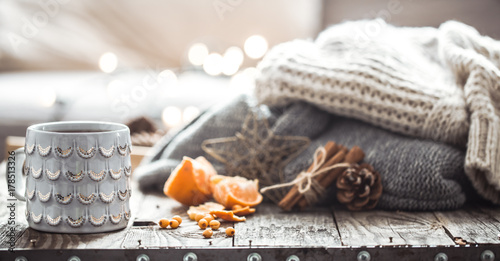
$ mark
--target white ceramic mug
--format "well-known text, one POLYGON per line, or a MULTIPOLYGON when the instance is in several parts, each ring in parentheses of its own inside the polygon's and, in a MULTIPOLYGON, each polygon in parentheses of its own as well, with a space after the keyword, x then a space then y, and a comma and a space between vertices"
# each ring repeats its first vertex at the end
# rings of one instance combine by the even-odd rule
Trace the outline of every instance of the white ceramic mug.
POLYGON ((131 164, 130 157, 131 148, 130 131, 126 125, 114 123, 76 121, 38 124, 28 127, 24 149, 16 150, 16 198, 27 202, 26 211, 26 217, 31 228, 42 231, 60 233, 93 233, 110 231, 125 228, 130 218, 129 198, 131 194, 130 185, 131 164), (25 183, 21 175, 21 169, 26 179, 25 183))

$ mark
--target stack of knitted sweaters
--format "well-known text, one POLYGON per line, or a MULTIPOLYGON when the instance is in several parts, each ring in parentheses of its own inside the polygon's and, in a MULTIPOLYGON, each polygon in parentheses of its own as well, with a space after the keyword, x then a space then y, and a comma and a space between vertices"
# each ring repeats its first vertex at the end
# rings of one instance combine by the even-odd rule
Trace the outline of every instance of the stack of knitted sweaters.
MULTIPOLYGON (((358 145, 367 153, 365 160, 381 173, 384 192, 378 206, 387 209, 427 210, 456 208, 463 205, 467 197, 473 199, 475 192, 492 202, 500 204, 500 69, 500 42, 481 35, 474 29, 458 22, 446 22, 438 28, 398 28, 386 24, 380 19, 345 23, 331 27, 320 34, 315 41, 297 40, 275 46, 260 63, 255 95, 258 102, 265 105, 258 108, 266 111, 272 129, 276 134, 308 136, 312 141, 310 147, 285 167, 285 178, 290 180, 311 163, 315 147, 330 140, 350 146, 358 145)), ((146 159, 136 172, 142 189, 160 189, 173 167, 180 161, 182 156, 207 156, 199 146, 204 139, 231 136, 238 131, 247 111, 251 108, 254 97, 241 97, 225 106, 215 108, 205 113, 173 138, 166 139, 155 147, 155 156, 146 159)), ((324 202, 334 202, 334 194, 324 197, 324 202)), ((224 171, 222 166, 216 164, 217 169, 224 171)))

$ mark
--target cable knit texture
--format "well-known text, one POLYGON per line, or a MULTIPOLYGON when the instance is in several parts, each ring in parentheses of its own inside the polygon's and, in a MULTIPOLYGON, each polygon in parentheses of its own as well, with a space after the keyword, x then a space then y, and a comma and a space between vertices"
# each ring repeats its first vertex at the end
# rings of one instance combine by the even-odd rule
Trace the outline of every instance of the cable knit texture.
MULTIPOLYGON (((385 209, 416 210, 432 210, 453 209, 461 207, 467 199, 475 196, 465 175, 463 165, 465 154, 463 150, 451 145, 402 135, 356 120, 335 116, 312 105, 302 102, 297 102, 285 107, 271 108, 264 106, 254 107, 255 101, 253 97, 243 96, 226 105, 209 110, 173 137, 165 139, 156 144, 151 153, 134 172, 134 177, 138 179, 140 188, 145 191, 161 191, 172 169, 181 162, 183 156, 187 155, 191 157, 204 156, 212 162, 220 174, 230 175, 221 163, 207 155, 201 148, 200 144, 206 139, 232 136, 239 131, 248 112, 256 110, 268 120, 271 130, 277 135, 294 135, 306 136, 311 139, 311 144, 307 149, 286 165, 284 175, 286 181, 292 180, 312 163, 314 152, 318 146, 323 145, 328 141, 332 140, 350 147, 358 144, 366 154, 365 161, 375 167, 381 175, 384 190, 377 207, 385 209)), ((323 205, 336 202, 335 186, 331 186, 322 200, 323 205)))
POLYGON ((306 101, 332 113, 357 119, 406 135, 444 142, 466 149, 465 170, 475 189, 485 198, 495 203, 500 203, 500 154, 499 150, 500 110, 500 42, 481 35, 473 28, 455 21, 446 22, 438 28, 400 28, 385 24, 381 19, 367 21, 347 22, 330 28, 321 33, 314 42, 298 40, 281 44, 273 48, 259 65, 260 73, 256 81, 256 96, 260 102, 270 105, 284 105, 297 101, 306 101))

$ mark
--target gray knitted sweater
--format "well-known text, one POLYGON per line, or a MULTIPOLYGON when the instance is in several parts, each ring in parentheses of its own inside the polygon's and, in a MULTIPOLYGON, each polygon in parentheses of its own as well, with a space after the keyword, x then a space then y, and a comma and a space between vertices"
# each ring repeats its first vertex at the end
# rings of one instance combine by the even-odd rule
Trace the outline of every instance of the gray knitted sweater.
MULTIPOLYGON (((299 102, 283 108, 270 108, 263 106, 253 108, 260 110, 262 115, 266 115, 271 129, 277 135, 284 135, 308 136, 312 141, 308 148, 286 166, 284 172, 286 181, 292 180, 312 163, 313 155, 317 147, 331 140, 349 147, 358 144, 366 153, 365 161, 371 164, 381 173, 384 190, 378 206, 385 209, 420 210, 454 209, 462 206, 467 198, 474 195, 463 169, 464 151, 454 146, 428 140, 422 140, 393 133, 360 121, 335 116, 309 104, 299 102)), ((134 177, 138 179, 140 187, 143 191, 155 191, 160 192, 171 171, 181 162, 183 156, 195 157, 204 156, 212 162, 219 173, 229 175, 221 164, 204 152, 200 145, 206 139, 234 136, 240 130, 246 115, 255 104, 254 98, 243 96, 225 105, 217 106, 206 112, 172 138, 167 137, 154 147, 151 156, 147 157, 134 172, 134 177)), ((322 199, 322 203, 330 204, 336 202, 335 191, 332 187, 322 199)))
MULTIPOLYGON (((275 46, 258 66, 261 72, 257 79, 256 94, 259 101, 269 105, 285 105, 297 101, 307 101, 331 113, 361 120, 392 131, 415 137, 427 138, 466 148, 465 172, 478 193, 495 203, 500 203, 500 54, 500 43, 488 37, 482 36, 473 28, 458 22, 446 22, 438 28, 398 28, 386 24, 381 20, 349 22, 332 27, 321 33, 314 42, 298 40, 275 46)), ((443 168, 433 157, 433 151, 428 152, 428 167, 443 168)))

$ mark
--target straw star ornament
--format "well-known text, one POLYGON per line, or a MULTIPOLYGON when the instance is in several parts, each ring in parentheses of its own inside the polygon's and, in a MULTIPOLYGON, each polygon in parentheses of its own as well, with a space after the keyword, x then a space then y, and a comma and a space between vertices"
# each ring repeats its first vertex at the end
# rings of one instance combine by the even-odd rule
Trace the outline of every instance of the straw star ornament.
MULTIPOLYGON (((285 165, 307 148, 310 142, 309 138, 300 136, 284 136, 276 135, 269 127, 267 119, 259 119, 256 113, 251 111, 246 117, 242 126, 242 130, 231 137, 218 138, 205 140, 202 144, 202 149, 208 154, 225 165, 227 174, 231 176, 241 176, 250 179, 258 179, 261 187, 268 186, 284 182, 283 169, 285 165)), ((276 200, 282 196, 283 192, 277 191, 278 195, 268 195, 271 199, 276 200)))

